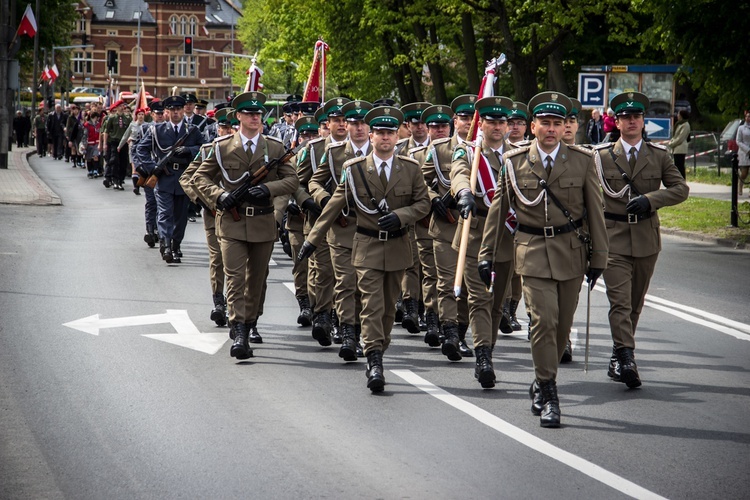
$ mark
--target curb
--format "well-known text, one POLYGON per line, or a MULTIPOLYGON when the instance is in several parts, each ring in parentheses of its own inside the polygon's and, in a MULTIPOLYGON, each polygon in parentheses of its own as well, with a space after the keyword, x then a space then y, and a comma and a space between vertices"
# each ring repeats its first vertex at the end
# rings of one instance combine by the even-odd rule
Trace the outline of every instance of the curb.
POLYGON ((57 206, 62 205, 61 199, 36 173, 29 164, 28 157, 37 153, 33 150, 27 151, 14 150, 9 152, 10 162, 9 168, 10 172, 4 170, 10 177, 5 178, 11 183, 12 186, 14 182, 16 186, 23 185, 21 189, 15 188, 5 192, 0 203, 4 204, 19 205, 50 206, 57 206))
POLYGON ((742 243, 729 239, 716 237, 702 233, 681 230, 671 228, 661 227, 661 233, 663 234, 675 236, 697 241, 715 244, 719 246, 731 248, 737 250, 747 251, 750 250, 750 244, 742 243))

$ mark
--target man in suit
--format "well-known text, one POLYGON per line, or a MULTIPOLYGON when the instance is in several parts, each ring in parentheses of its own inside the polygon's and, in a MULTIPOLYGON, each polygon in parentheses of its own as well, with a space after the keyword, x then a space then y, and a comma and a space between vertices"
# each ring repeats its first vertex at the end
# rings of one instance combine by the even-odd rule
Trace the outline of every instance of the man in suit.
MULTIPOLYGON (((475 107, 480 117, 480 129, 482 133, 482 153, 476 187, 470 184, 473 157, 475 149, 467 144, 459 145, 453 153, 451 172, 451 189, 457 200, 457 205, 461 218, 454 236, 453 249, 459 251, 463 225, 469 223, 465 220, 471 213, 472 217, 463 278, 468 292, 469 322, 472 331, 476 361, 474 375, 483 388, 493 388, 496 380, 492 356, 503 314, 502 305, 512 272, 513 257, 510 239, 498 239, 497 243, 503 242, 503 248, 493 248, 493 260, 477 261, 487 217, 496 189, 496 183, 502 164, 502 155, 509 151, 510 145, 504 140, 507 129, 507 118, 512 101, 508 97, 493 96, 476 100, 475 107), (486 285, 476 272, 477 266, 489 273, 495 272, 494 284, 486 285)), ((458 349, 458 338, 446 331, 442 350, 450 360, 461 359, 460 355, 456 356, 458 349)), ((504 219, 500 225, 500 231, 504 226, 504 219)))
POLYGON ((364 157, 353 158, 344 164, 342 180, 302 248, 299 257, 304 259, 313 252, 316 245, 351 201, 353 205, 350 209, 356 216, 357 229, 352 250, 352 262, 357 272, 357 285, 362 295, 362 338, 367 359, 366 375, 368 379, 367 386, 373 392, 381 392, 386 384, 383 372, 382 357, 390 342, 390 335, 395 315, 395 304, 404 270, 412 264, 411 242, 408 237, 408 226, 429 213, 430 205, 427 189, 418 165, 414 160, 394 154, 398 128, 403 120, 403 114, 395 107, 383 106, 369 110, 364 119, 370 127, 373 151, 364 157))
MULTIPOLYGON (((225 326, 227 322, 226 313, 226 299, 224 294, 225 278, 220 244, 216 231, 216 206, 191 184, 191 179, 204 160, 212 153, 214 143, 210 142, 201 146, 199 153, 194 159, 179 179, 180 185, 192 202, 201 206, 205 209, 203 219, 209 256, 209 275, 214 306, 210 314, 210 319, 220 326, 225 326)), ((231 123, 235 118, 234 110, 228 105, 218 110, 215 115, 217 126, 218 137, 222 137, 235 133, 231 123)))
POLYGON ((227 302, 230 325, 230 338, 234 340, 229 355, 239 360, 249 359, 254 354, 249 345, 250 331, 255 329, 262 305, 264 285, 273 248, 278 233, 274 216, 274 197, 293 194, 300 184, 290 159, 261 176, 269 160, 285 156, 283 144, 278 140, 262 135, 265 95, 259 92, 245 92, 234 98, 232 104, 240 123, 239 132, 214 141, 214 152, 201 164, 191 181, 204 198, 215 204, 218 210, 216 220, 217 234, 219 238, 227 285, 227 302), (248 178, 255 178, 250 188, 243 193, 233 193, 248 178), (220 175, 221 185, 215 182, 220 175))
POLYGON ((604 193, 604 213, 609 240, 609 259, 603 276, 610 304, 609 321, 614 345, 608 371, 610 377, 625 384, 630 388, 640 387, 641 383, 634 357, 636 328, 661 246, 659 217, 656 211, 662 207, 676 205, 688 198, 689 188, 664 146, 642 140, 645 110, 650 106, 646 95, 636 92, 618 94, 612 100, 610 106, 615 112, 617 128, 620 132, 620 139, 597 148, 601 158, 599 173, 604 193))
POLYGON ((535 379, 530 388, 533 415, 539 415, 541 427, 560 427, 560 412, 556 381, 558 367, 573 320, 583 276, 587 276, 592 285, 601 274, 607 263, 607 236, 602 209, 602 198, 595 168, 597 153, 577 146, 563 144, 564 122, 572 104, 566 96, 555 92, 543 92, 531 99, 528 106, 532 114, 531 131, 536 137, 530 144, 510 151, 504 155, 504 164, 487 221, 479 255, 479 270, 487 285, 491 281, 482 262, 493 262, 498 259, 493 253, 504 244, 496 241, 512 238, 511 233, 503 228, 509 207, 516 211, 517 225, 514 241, 515 270, 522 277, 524 298, 531 316, 531 347, 535 379), (589 232, 591 252, 589 248, 586 228, 589 232))
POLYGON ((169 120, 146 129, 136 148, 137 164, 158 178, 154 191, 157 207, 157 226, 162 257, 167 263, 180 263, 182 255, 181 244, 187 223, 187 209, 189 200, 179 183, 179 178, 196 155, 202 143, 202 137, 197 128, 186 124, 183 116, 184 98, 177 96, 170 96, 163 101, 163 107, 169 111, 169 120), (157 163, 174 149, 174 154, 168 163, 157 167, 157 163), (184 142, 179 146, 173 147, 184 136, 184 142))

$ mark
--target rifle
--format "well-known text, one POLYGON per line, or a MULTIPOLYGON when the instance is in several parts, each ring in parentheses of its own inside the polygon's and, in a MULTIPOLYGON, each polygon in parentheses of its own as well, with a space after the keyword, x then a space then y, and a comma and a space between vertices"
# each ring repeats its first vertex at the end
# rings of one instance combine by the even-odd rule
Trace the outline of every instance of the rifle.
MULTIPOLYGON (((164 165, 170 162, 174 155, 177 148, 182 146, 190 135, 195 127, 188 125, 187 132, 175 142, 173 146, 168 151, 166 155, 157 162, 152 174, 148 178, 145 183, 146 187, 154 188, 161 174, 157 175, 156 172, 165 172, 167 176, 171 175, 168 169, 163 168, 164 165)), ((155 128, 153 133, 156 133, 155 128)))
MULTIPOLYGON (((446 221, 451 224, 456 224, 456 220, 450 210, 450 206, 454 201, 453 197, 449 189, 445 194, 440 197, 441 200, 447 209, 447 213, 445 217, 446 221)), ((438 180, 436 177, 431 184, 431 189, 439 194, 438 185, 438 180)), ((425 227, 429 227, 429 223, 423 226, 425 227)), ((426 218, 422 220, 428 220, 428 216, 426 218)))
MULTIPOLYGON (((248 190, 252 187, 258 184, 269 174, 270 170, 287 161, 293 157, 303 146, 299 146, 294 149, 286 149, 284 154, 277 158, 272 159, 257 170, 252 175, 247 177, 245 181, 238 187, 231 191, 231 196, 240 203, 244 199, 248 190)), ((236 205, 231 207, 224 207, 231 212, 234 221, 240 221, 239 213, 236 205)))

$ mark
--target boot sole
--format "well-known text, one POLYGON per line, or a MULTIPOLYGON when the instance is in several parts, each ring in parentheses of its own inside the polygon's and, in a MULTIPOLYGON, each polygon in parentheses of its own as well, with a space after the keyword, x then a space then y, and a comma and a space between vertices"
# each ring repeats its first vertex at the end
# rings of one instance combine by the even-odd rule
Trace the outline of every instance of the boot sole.
POLYGON ((642 383, 637 374, 629 369, 625 371, 621 371, 620 376, 620 382, 625 383, 628 388, 634 388, 641 387, 642 383))
POLYGON ((332 343, 330 336, 326 334, 325 330, 321 328, 316 328, 314 327, 312 331, 312 337, 322 346, 326 347, 331 345, 332 343))
POLYGON ((213 321, 218 325, 216 326, 222 326, 222 327, 226 325, 226 320, 225 315, 217 311, 212 311, 210 318, 213 321))
POLYGON ((486 371, 479 374, 478 380, 482 388, 488 389, 489 388, 495 388, 496 378, 493 372, 486 371))
POLYGON ((546 422, 540 420, 540 426, 544 428, 559 428, 560 426, 560 421, 546 422))
POLYGON ((304 316, 298 316, 297 321, 299 325, 304 327, 308 327, 312 325, 312 323, 310 319, 304 316))
POLYGON ((353 348, 342 346, 339 351, 338 356, 347 362, 357 361, 358 357, 355 349, 353 348))
POLYGON ((230 356, 235 358, 239 360, 244 360, 253 357, 253 353, 252 349, 247 349, 240 347, 235 348, 233 345, 230 351, 230 356))
POLYGON ((367 387, 374 393, 381 392, 384 390, 385 382, 384 378, 375 378, 368 380, 367 387))
POLYGON ((424 340, 430 347, 437 347, 441 345, 440 342, 439 335, 435 334, 433 334, 427 333, 424 340))
POLYGON ((406 329, 409 333, 416 334, 422 333, 421 332, 418 321, 415 322, 414 320, 407 317, 405 317, 402 322, 402 327, 406 329))
POLYGON ((446 356, 450 361, 461 361, 462 357, 457 346, 447 342, 443 342, 441 349, 442 354, 446 356))

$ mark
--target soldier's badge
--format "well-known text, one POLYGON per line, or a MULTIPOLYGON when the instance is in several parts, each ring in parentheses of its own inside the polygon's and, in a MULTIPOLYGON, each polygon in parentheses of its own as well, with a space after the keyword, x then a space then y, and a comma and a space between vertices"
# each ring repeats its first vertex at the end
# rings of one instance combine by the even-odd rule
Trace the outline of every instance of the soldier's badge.
POLYGON ((430 150, 425 160, 425 162, 433 161, 432 160, 432 150, 430 150))
POLYGON ((327 155, 328 151, 325 151, 319 162, 320 164, 321 165, 325 163, 326 163, 327 159, 327 155))
POLYGON ((304 161, 307 157, 308 151, 306 148, 302 150, 302 151, 298 158, 297 165, 298 168, 304 161))
POLYGON ((452 161, 455 161, 466 155, 466 151, 462 148, 457 148, 454 152, 452 157, 452 161))
POLYGON ((343 169, 341 175, 339 184, 342 184, 346 182, 347 169, 343 169))

